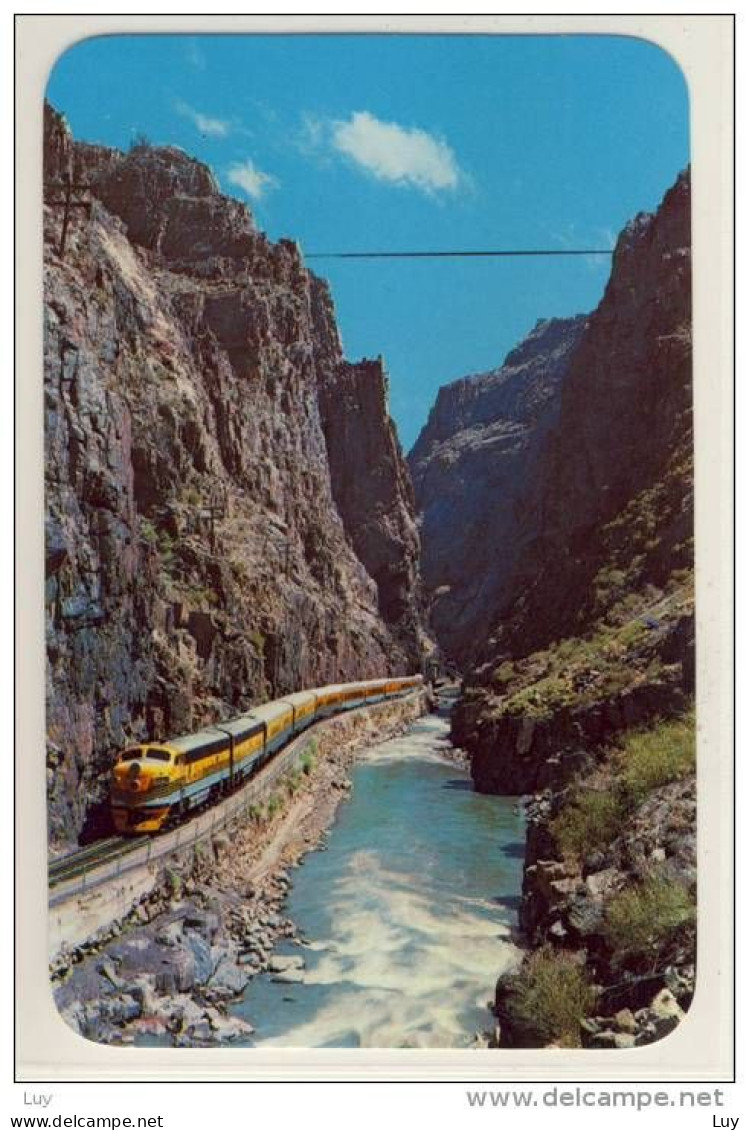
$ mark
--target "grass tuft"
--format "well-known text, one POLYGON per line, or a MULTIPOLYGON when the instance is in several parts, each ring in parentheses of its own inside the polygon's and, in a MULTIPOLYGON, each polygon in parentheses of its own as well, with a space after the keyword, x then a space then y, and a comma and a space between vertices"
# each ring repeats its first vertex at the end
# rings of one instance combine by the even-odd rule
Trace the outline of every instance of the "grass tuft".
POLYGON ((582 859, 589 853, 606 847, 624 830, 627 820, 653 791, 674 781, 682 779, 695 772, 695 718, 692 712, 678 719, 659 722, 651 728, 631 732, 613 753, 609 762, 612 777, 608 789, 587 789, 580 785, 572 790, 570 798, 551 823, 551 830, 564 857, 582 859))
POLYGON ((564 857, 584 858, 590 852, 604 848, 614 840, 621 830, 625 813, 620 798, 615 792, 579 789, 576 793, 573 800, 566 805, 551 823, 551 831, 564 857))
POLYGON ((605 911, 605 934, 612 948, 623 956, 640 960, 650 958, 656 963, 662 952, 683 928, 694 923, 696 911, 694 898, 683 884, 666 877, 654 875, 637 885, 623 890, 610 900, 605 911))
POLYGON ((633 732, 624 740, 618 760, 620 787, 629 808, 636 807, 655 789, 694 773, 695 769, 695 716, 693 711, 684 717, 660 723, 648 729, 633 732))
POLYGON ((509 1020, 515 1039, 524 1046, 542 1047, 554 1042, 566 1047, 580 1047, 579 1022, 595 1005, 595 993, 581 964, 569 953, 555 950, 547 945, 531 954, 519 971, 510 981, 510 990, 502 1006, 509 1020))

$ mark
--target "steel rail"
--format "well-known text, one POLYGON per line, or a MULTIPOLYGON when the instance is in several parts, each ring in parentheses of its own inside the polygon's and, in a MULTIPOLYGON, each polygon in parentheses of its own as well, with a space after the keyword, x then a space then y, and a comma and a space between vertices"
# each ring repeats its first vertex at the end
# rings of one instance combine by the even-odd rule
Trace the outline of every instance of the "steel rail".
POLYGON ((55 861, 49 865, 49 886, 53 887, 87 870, 92 869, 109 860, 129 853, 147 841, 148 837, 142 836, 135 839, 128 839, 121 837, 100 841, 96 844, 55 861))

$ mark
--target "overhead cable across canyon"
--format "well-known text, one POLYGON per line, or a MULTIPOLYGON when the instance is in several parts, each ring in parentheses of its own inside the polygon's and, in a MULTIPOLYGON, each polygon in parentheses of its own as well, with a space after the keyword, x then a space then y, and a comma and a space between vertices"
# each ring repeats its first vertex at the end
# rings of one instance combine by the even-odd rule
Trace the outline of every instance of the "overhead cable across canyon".
POLYGON ((572 256, 612 256, 615 249, 525 249, 471 250, 415 251, 359 251, 337 252, 318 252, 306 254, 305 259, 381 259, 420 258, 523 257, 538 257, 549 256, 553 257, 572 256))

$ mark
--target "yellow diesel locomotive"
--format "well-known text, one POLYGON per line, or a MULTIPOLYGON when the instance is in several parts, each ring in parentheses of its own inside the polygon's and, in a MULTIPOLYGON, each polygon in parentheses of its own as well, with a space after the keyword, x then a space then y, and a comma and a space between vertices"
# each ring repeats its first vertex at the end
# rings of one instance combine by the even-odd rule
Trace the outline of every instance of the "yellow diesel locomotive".
POLYGON ((113 767, 111 785, 111 806, 114 826, 122 834, 154 833, 195 809, 214 802, 257 773, 282 746, 313 723, 333 714, 407 693, 424 683, 421 675, 330 686, 296 693, 254 708, 248 713, 225 722, 217 723, 198 732, 158 742, 132 745, 119 754, 113 767))

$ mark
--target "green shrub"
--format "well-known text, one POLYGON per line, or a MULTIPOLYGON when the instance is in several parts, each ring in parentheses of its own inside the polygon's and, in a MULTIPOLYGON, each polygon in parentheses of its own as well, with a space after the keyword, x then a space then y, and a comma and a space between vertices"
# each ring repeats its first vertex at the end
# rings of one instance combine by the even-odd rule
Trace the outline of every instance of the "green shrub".
POLYGON ((242 585, 247 582, 250 576, 250 572, 246 563, 241 560, 233 560, 231 563, 231 570, 235 580, 242 585))
POLYGON ((621 800, 616 791, 580 790, 574 795, 574 799, 564 807, 551 823, 551 831, 564 856, 583 857, 595 850, 603 848, 613 841, 621 830, 624 814, 621 800))
POLYGON ((522 714, 538 719, 548 717, 556 710, 562 707, 572 705, 575 701, 577 696, 571 683, 567 677, 559 675, 549 675, 516 692, 506 701, 503 712, 514 715, 522 714))
POLYGON ((263 655, 265 650, 266 638, 260 630, 256 629, 248 633, 251 642, 259 655, 263 655))
POLYGON ((493 672, 493 682, 497 687, 502 688, 511 682, 515 676, 515 667, 513 663, 509 661, 505 661, 493 672))
POLYGON ((623 890, 611 899, 605 908, 604 929, 608 941, 614 951, 626 957, 639 959, 650 958, 656 960, 661 952, 682 928, 693 923, 695 919, 695 900, 684 885, 670 878, 654 875, 637 885, 623 890))
POLYGON ((194 607, 199 607, 206 604, 210 607, 217 607, 220 603, 219 595, 215 591, 204 586, 200 586, 196 584, 181 584, 180 588, 189 604, 194 607))
POLYGON ((202 500, 200 493, 194 486, 187 486, 182 493, 182 500, 186 505, 199 506, 202 500))
POLYGON ((172 899, 177 900, 181 898, 183 887, 183 882, 182 877, 175 869, 167 868, 165 876, 168 896, 172 899))
POLYGON ((295 769, 287 775, 285 784, 286 783, 290 796, 295 795, 302 785, 305 773, 301 767, 295 769))
POLYGON ((678 719, 659 723, 655 727, 630 734, 624 741, 618 758, 621 788, 629 807, 636 807, 655 789, 693 773, 695 769, 695 721, 694 712, 678 719))
POLYGON ((141 536, 146 543, 153 546, 157 545, 159 538, 158 532, 152 522, 147 519, 141 519, 140 526, 140 530, 141 536))
POLYGON ((283 806, 283 800, 280 795, 274 792, 270 797, 267 803, 267 813, 268 819, 272 819, 283 806))
POLYGON ((307 745, 300 759, 299 763, 300 767, 305 775, 310 775, 314 766, 317 757, 319 746, 318 738, 312 738, 307 745))
POLYGON ((149 137, 149 136, 142 132, 138 132, 132 139, 129 146, 129 152, 133 152, 144 151, 153 148, 153 143, 149 137))
POLYGON ((618 589, 622 587, 627 579, 626 574, 623 570, 612 567, 608 567, 600 570, 593 581, 595 585, 605 591, 618 589))
POLYGON ((149 519, 140 519, 140 534, 143 541, 150 546, 157 550, 161 559, 161 565, 168 573, 175 563, 175 543, 170 534, 162 529, 158 529, 149 519))
MULTIPOLYGON (((673 570, 670 575, 668 585, 669 589, 674 589, 685 585, 693 579, 693 570, 686 568, 678 568, 673 570)), ((677 546, 674 551, 678 551, 681 547, 677 546)))
POLYGON ((648 628, 641 618, 633 618, 623 624, 619 629, 617 633, 617 643, 625 650, 644 639, 648 633, 648 628))
POLYGON ((574 659, 580 649, 583 645, 583 641, 576 637, 567 637, 557 642, 553 649, 554 658, 562 663, 566 663, 574 659))
POLYGON ((544 1046, 554 1041, 566 1047, 575 1047, 580 1045, 579 1030, 580 1021, 595 1005, 595 993, 587 978, 585 970, 572 955, 547 945, 531 954, 512 981, 510 990, 504 1003, 504 1009, 516 1036, 526 1046, 544 1046))

